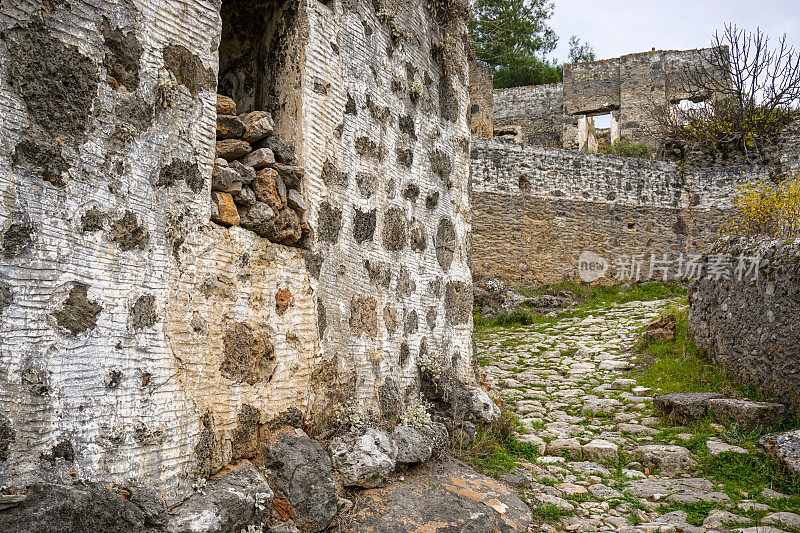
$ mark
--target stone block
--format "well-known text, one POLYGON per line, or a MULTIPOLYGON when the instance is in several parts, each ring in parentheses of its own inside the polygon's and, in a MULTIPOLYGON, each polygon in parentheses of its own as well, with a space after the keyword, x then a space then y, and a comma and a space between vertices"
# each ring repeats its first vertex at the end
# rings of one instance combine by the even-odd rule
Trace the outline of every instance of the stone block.
POLYGON ((276 171, 270 168, 265 168, 258 172, 255 180, 252 185, 257 201, 266 203, 277 213, 285 207, 279 191, 277 182, 278 178, 276 171))
POLYGON ((635 450, 641 455, 641 463, 646 467, 653 469, 658 469, 662 475, 669 476, 686 473, 692 470, 697 466, 697 462, 691 457, 689 450, 681 446, 656 444, 640 446, 635 450))
POLYGON ((790 471, 800 475, 800 429, 796 429, 784 432, 768 434, 759 439, 759 446, 763 448, 768 454, 777 459, 790 471))
POLYGON ((241 139, 245 132, 245 127, 241 120, 236 115, 221 115, 217 114, 216 131, 216 135, 217 139, 241 139))
POLYGON ((274 125, 271 115, 265 111, 255 111, 243 114, 238 117, 243 124, 244 131, 242 139, 250 143, 254 143, 272 134, 274 130, 274 125))
POLYGON ((680 393, 676 392, 654 397, 653 402, 654 409, 657 413, 678 423, 684 424, 705 418, 707 413, 709 400, 723 397, 723 395, 718 393, 680 393))
POLYGON ((238 226, 240 223, 240 217, 233 199, 232 195, 228 193, 216 191, 212 191, 211 195, 212 199, 212 211, 211 220, 219 224, 226 226, 238 226))
POLYGON ((616 463, 618 460, 618 445, 602 439, 595 439, 582 446, 583 457, 588 460, 606 463, 616 463))
POLYGON ((250 153, 252 149, 248 143, 244 141, 235 139, 224 139, 216 142, 216 156, 225 160, 230 161, 237 159, 250 153))
POLYGON ((273 152, 268 148, 258 148, 242 158, 242 164, 252 167, 257 170, 262 169, 275 162, 275 158, 273 152))
POLYGON ((236 105, 234 101, 230 98, 224 95, 216 94, 216 111, 218 115, 236 115, 236 105))
POLYGON ((368 429, 363 435, 348 435, 335 439, 331 444, 330 450, 334 467, 340 475, 345 486, 355 486, 365 488, 379 487, 385 484, 389 475, 394 469, 398 451, 394 440, 384 431, 377 429, 368 429))
POLYGON ((296 211, 300 214, 306 213, 307 209, 307 204, 304 199, 300 192, 295 189, 290 189, 287 193, 287 197, 286 202, 288 206, 296 211))
POLYGON ((722 423, 731 422, 736 423, 747 432, 760 427, 764 429, 778 426, 787 413, 787 407, 781 403, 759 402, 737 399, 720 398, 708 400, 708 410, 715 420, 722 423))
POLYGON ((229 193, 235 195, 242 190, 242 183, 240 174, 229 167, 215 166, 212 172, 212 191, 216 191, 229 193))

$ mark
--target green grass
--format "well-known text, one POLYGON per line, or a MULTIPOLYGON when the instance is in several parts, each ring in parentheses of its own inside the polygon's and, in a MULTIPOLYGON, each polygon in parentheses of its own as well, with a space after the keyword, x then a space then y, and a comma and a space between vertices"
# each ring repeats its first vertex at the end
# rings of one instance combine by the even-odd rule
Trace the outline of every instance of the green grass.
MULTIPOLYGON (((758 448, 758 439, 766 433, 791 429, 800 425, 796 415, 788 418, 778 427, 759 427, 751 431, 744 431, 736 424, 717 424, 710 418, 684 426, 662 426, 653 441, 667 443, 674 442, 689 449, 699 464, 697 475, 718 483, 734 504, 744 499, 743 493, 751 499, 761 500, 760 492, 765 488, 771 488, 794 496, 781 501, 779 509, 797 512, 800 507, 800 476, 790 473, 777 461, 758 448), (748 450, 746 454, 726 452, 714 458, 707 452, 707 440, 715 438, 748 450), (676 437, 680 432, 694 435, 687 441, 681 441, 676 437)), ((755 400, 771 400, 754 389, 739 382, 725 370, 712 365, 704 352, 695 346, 688 335, 686 308, 676 311, 677 327, 675 339, 667 342, 640 342, 636 347, 639 357, 637 369, 630 374, 641 385, 650 387, 659 394, 674 392, 719 392, 729 397, 747 398, 755 400)), ((681 510, 688 512, 688 523, 700 525, 710 510, 720 505, 698 502, 690 505, 672 503, 666 511, 681 510)), ((736 508, 735 512, 757 522, 768 513, 764 511, 742 511, 736 508)))
POLYGON ((621 290, 620 285, 591 285, 572 282, 564 282, 554 285, 548 285, 535 288, 517 288, 518 292, 529 297, 545 295, 558 295, 566 290, 578 304, 576 308, 562 311, 556 318, 536 313, 534 310, 518 309, 510 313, 502 313, 493 319, 481 316, 478 309, 474 314, 474 325, 476 330, 492 328, 508 328, 518 326, 543 325, 551 325, 563 318, 582 318, 612 304, 623 304, 635 301, 647 301, 685 296, 686 290, 683 285, 672 283, 651 282, 636 284, 626 291, 621 290))
POLYGON ((639 357, 635 372, 630 376, 636 379, 639 384, 651 388, 659 394, 674 392, 718 392, 730 397, 757 399, 763 399, 757 391, 738 382, 734 377, 724 370, 711 364, 705 352, 696 347, 688 335, 687 322, 687 312, 685 308, 675 312, 677 320, 677 332, 674 340, 665 342, 643 341, 636 346, 639 357))
POLYGON ((554 504, 550 503, 542 503, 535 507, 531 510, 534 517, 546 522, 553 522, 571 515, 572 512, 562 509, 554 504))
POLYGON ((514 435, 525 431, 514 414, 504 408, 498 421, 488 428, 478 430, 475 441, 468 446, 451 445, 451 453, 457 458, 469 464, 478 471, 482 473, 496 476, 501 473, 508 472, 517 466, 519 460, 534 461, 539 455, 537 447, 531 443, 523 443, 516 439, 514 435))

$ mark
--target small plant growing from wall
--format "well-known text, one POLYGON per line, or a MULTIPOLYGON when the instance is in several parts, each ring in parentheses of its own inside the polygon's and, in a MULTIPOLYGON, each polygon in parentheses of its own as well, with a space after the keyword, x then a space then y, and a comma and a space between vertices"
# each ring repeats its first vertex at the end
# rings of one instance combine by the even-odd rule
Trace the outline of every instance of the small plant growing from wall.
POLYGON ((438 359, 433 354, 418 354, 416 361, 418 367, 422 375, 432 381, 438 380, 441 376, 441 365, 438 359))
POLYGON ((419 402, 407 408, 400 418, 400 420, 403 425, 413 427, 419 429, 429 428, 432 424, 432 420, 429 412, 430 406, 425 402, 419 402))

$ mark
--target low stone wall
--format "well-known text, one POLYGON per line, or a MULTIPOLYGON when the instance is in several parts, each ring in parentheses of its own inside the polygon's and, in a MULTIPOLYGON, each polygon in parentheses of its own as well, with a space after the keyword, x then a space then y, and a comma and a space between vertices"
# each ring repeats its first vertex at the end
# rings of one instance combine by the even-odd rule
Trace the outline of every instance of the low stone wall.
POLYGON ((523 142, 542 146, 563 147, 563 124, 568 118, 563 115, 563 88, 562 83, 537 86, 517 87, 505 89, 494 90, 494 126, 498 129, 510 126, 517 126, 521 128, 523 142))
POLYGON ((592 154, 491 140, 472 138, 473 271, 477 276, 494 275, 506 281, 549 283, 578 277, 578 258, 583 251, 595 252, 609 261, 608 278, 616 275, 614 259, 635 254, 642 255, 641 278, 648 276, 650 254, 676 260, 681 253, 699 253, 717 238, 716 230, 730 204, 735 185, 746 177, 765 176, 768 169, 760 167, 741 167, 736 169, 682 170, 672 163, 592 154))
POLYGON ((723 245, 713 250, 715 254, 730 254, 735 265, 738 261, 737 257, 760 257, 760 266, 756 276, 748 275, 740 279, 734 275, 729 279, 704 278, 692 284, 690 291, 689 329, 697 345, 708 351, 714 363, 731 371, 740 380, 796 409, 800 406, 800 289, 800 238, 791 243, 776 241, 764 241, 757 245, 752 243, 723 245))

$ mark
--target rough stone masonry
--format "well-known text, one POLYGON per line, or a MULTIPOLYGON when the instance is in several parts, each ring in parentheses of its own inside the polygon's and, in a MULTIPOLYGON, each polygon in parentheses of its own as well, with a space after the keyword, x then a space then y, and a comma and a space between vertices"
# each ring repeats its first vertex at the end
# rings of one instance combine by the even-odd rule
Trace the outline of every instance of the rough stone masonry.
POLYGON ((466 55, 459 34, 445 29, 449 14, 416 1, 403 3, 291 1, 284 3, 101 0, 100 2, 11 2, 0 7, 0 333, 1 487, 71 479, 156 486, 171 505, 191 493, 192 480, 252 454, 264 424, 295 407, 309 423, 323 426, 340 406, 378 416, 395 415, 420 397, 419 357, 433 358, 459 383, 472 387, 469 244, 470 218, 468 191, 469 141, 466 55), (220 226, 219 204, 212 204, 212 175, 217 139, 217 92, 234 100, 239 114, 267 111, 274 121, 273 133, 261 140, 277 159, 295 152, 288 164, 305 170, 298 192, 306 208, 307 235, 299 245, 274 244, 242 225, 220 226))

